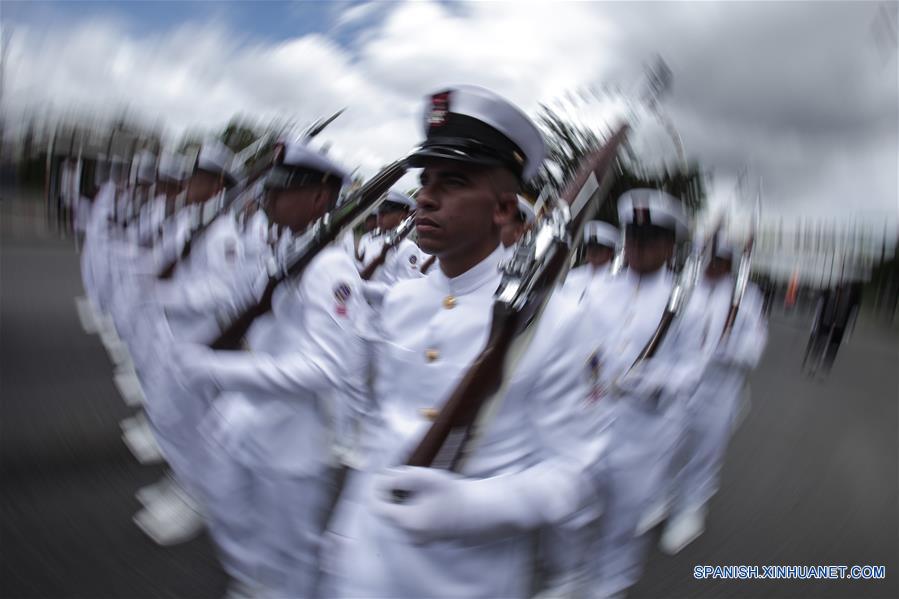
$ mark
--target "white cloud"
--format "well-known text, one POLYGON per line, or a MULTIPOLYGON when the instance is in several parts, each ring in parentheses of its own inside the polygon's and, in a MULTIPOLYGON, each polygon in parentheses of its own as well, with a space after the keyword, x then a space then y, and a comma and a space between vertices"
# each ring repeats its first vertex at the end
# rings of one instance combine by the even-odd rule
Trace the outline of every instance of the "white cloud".
MULTIPOLYGON (((770 213, 845 212, 849 196, 869 211, 896 211, 897 103, 895 56, 885 67, 881 55, 868 39, 874 7, 853 4, 755 3, 522 3, 482 2, 449 6, 428 2, 389 4, 366 3, 347 9, 335 18, 333 32, 354 31, 352 48, 343 47, 326 34, 312 34, 277 43, 252 41, 217 22, 184 24, 176 30, 138 35, 122 23, 109 20, 82 20, 47 32, 21 26, 12 37, 3 108, 12 116, 51 105, 59 109, 92 108, 109 112, 127 106, 130 112, 163 121, 174 135, 190 128, 219 129, 235 114, 306 122, 345 106, 349 109, 324 134, 338 157, 366 174, 406 152, 419 139, 421 100, 425 93, 455 82, 488 86, 530 111, 572 89, 609 80, 629 85, 639 78, 641 66, 659 51, 675 71, 674 92, 667 105, 690 153, 726 181, 748 162, 765 177, 770 213)), ((621 108, 595 107, 578 111, 583 121, 621 108)), ((648 138, 664 153, 672 151, 664 137, 647 129, 648 138)))
POLYGON ((378 2, 368 2, 353 6, 341 12, 335 20, 335 27, 339 28, 359 24, 370 18, 381 6, 378 2))

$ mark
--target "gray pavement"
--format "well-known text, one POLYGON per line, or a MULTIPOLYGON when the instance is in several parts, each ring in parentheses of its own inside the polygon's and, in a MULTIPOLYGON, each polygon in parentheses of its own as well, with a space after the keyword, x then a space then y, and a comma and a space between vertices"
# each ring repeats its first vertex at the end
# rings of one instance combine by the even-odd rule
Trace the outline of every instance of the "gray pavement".
MULTIPOLYGON (((139 465, 120 441, 118 421, 134 412, 123 404, 111 383, 112 369, 98 339, 81 332, 72 298, 82 293, 77 259, 70 240, 62 240, 30 222, 27 210, 4 201, 0 269, 0 399, 0 468, 3 477, 0 510, 0 596, 11 597, 221 597, 226 583, 206 537, 176 548, 162 549, 143 537, 130 520, 139 506, 132 496, 136 489, 158 478, 162 470, 139 465)), ((653 551, 645 577, 630 595, 637 597, 899 597, 899 523, 897 519, 899 346, 897 332, 863 320, 826 380, 810 380, 798 374, 807 336, 807 317, 775 314, 771 323, 769 347, 762 364, 752 378, 752 410, 735 437, 726 463, 721 493, 713 500, 706 534, 674 558, 653 551), (693 567, 698 564, 721 565, 886 565, 886 581, 751 581, 693 580, 693 567)))
POLYGON ((82 333, 72 298, 82 294, 78 260, 70 240, 63 240, 36 226, 21 227, 25 207, 18 206, 12 219, 8 204, 2 208, 2 243, 0 247, 0 454, 0 552, 0 596, 96 598, 167 597, 213 598, 223 596, 226 582, 206 536, 179 547, 161 548, 149 541, 130 521, 140 506, 133 496, 137 489, 160 478, 163 469, 139 465, 121 441, 119 421, 134 412, 123 403, 113 385, 111 365, 98 338, 82 333))
POLYGON ((631 593, 631 597, 899 597, 899 521, 897 517, 897 479, 899 475, 897 391, 899 387, 899 340, 895 331, 863 318, 850 342, 841 349, 831 374, 826 380, 800 377, 800 365, 808 337, 809 321, 803 313, 788 317, 775 310, 769 324, 769 344, 761 365, 751 378, 752 408, 732 442, 724 468, 721 492, 712 501, 706 534, 673 558, 654 551, 645 577, 631 593), (751 581, 693 580, 694 565, 742 565, 885 565, 888 579, 880 581, 751 581))

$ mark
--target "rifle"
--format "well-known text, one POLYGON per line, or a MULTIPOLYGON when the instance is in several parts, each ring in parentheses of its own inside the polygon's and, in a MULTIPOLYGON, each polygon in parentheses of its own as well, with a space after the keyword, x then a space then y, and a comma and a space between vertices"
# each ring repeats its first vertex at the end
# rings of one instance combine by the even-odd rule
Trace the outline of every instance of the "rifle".
MULTIPOLYGON (((458 470, 489 415, 495 411, 503 394, 506 372, 512 371, 532 339, 538 320, 557 283, 567 271, 572 253, 579 245, 585 224, 595 213, 610 190, 614 176, 613 170, 620 147, 626 136, 627 125, 623 125, 603 146, 584 157, 574 179, 565 189, 561 199, 535 230, 526 235, 512 259, 503 265, 503 277, 495 295, 491 327, 486 345, 448 399, 433 424, 406 461, 407 465, 458 470)), ((396 501, 402 501, 409 495, 406 491, 394 490, 396 501)))
POLYGON ((278 285, 288 279, 299 277, 315 256, 345 230, 354 227, 372 207, 383 201, 385 192, 404 175, 407 169, 407 159, 403 158, 387 166, 363 186, 351 194, 343 204, 332 211, 327 213, 310 226, 303 236, 306 240, 293 255, 289 256, 282 267, 270 273, 266 286, 258 301, 247 308, 235 318, 208 347, 218 350, 230 350, 239 349, 246 333, 254 321, 271 310, 273 294, 278 285))
POLYGON ((734 326, 744 294, 749 282, 752 255, 755 237, 759 224, 761 204, 761 189, 757 194, 755 208, 749 237, 742 252, 732 295, 730 308, 722 332, 719 343, 723 343, 729 336, 734 326))
POLYGON ((387 233, 380 254, 366 266, 360 274, 361 279, 366 281, 370 280, 378 268, 383 265, 390 250, 394 248, 410 233, 414 226, 414 222, 415 212, 413 211, 393 230, 387 233))

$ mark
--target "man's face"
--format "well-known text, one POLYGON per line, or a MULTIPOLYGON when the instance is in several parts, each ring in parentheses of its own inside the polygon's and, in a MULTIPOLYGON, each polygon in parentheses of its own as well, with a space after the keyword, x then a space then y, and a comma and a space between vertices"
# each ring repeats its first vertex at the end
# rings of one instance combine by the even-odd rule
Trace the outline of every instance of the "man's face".
POLYGON ((278 225, 287 227, 296 232, 302 231, 312 222, 323 215, 329 208, 336 197, 328 186, 315 185, 296 188, 270 190, 266 205, 266 212, 271 222, 278 225))
POLYGON ((517 198, 513 190, 509 190, 508 174, 498 168, 445 160, 436 160, 424 168, 421 174, 421 189, 417 198, 416 227, 419 245, 426 253, 437 256, 441 260, 480 254, 497 247, 501 228, 512 221, 517 215, 517 198))
POLYGON ((707 267, 705 273, 708 278, 712 280, 718 280, 730 274, 732 265, 731 260, 717 256, 712 258, 707 267))
POLYGON ((191 177, 187 184, 187 203, 190 204, 202 203, 208 200, 218 193, 224 186, 222 178, 205 171, 196 171, 191 177))
POLYGON ((612 260, 614 253, 612 249, 606 246, 595 243, 591 243, 586 246, 586 259, 593 267, 598 268, 608 263, 612 260))
POLYGON ((371 214, 366 217, 364 224, 364 231, 369 232, 376 228, 378 222, 376 214, 371 214))
POLYGON ((404 218, 408 215, 408 211, 404 209, 396 209, 391 207, 386 209, 385 211, 379 211, 377 215, 377 226, 383 231, 394 229, 401 223, 404 218))
POLYGON ((629 226, 626 232, 625 251, 625 257, 628 268, 640 274, 647 274, 655 272, 667 264, 673 255, 675 243, 673 233, 657 227, 639 227, 629 226))

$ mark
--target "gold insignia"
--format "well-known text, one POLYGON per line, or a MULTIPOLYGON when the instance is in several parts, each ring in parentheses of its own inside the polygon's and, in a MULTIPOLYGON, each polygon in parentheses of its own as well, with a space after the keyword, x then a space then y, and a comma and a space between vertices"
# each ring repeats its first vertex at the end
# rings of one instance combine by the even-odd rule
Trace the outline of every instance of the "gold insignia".
POLYGON ((524 163, 524 158, 519 152, 515 151, 513 151, 513 157, 519 165, 524 163))
POLYGON ((449 295, 444 298, 443 303, 443 307, 448 310, 453 309, 456 305, 457 302, 455 296, 449 295))
POLYGON ((428 363, 434 362, 439 358, 439 354, 438 350, 434 349, 429 349, 425 351, 425 357, 428 363))
POLYGON ((441 412, 435 408, 419 408, 419 413, 422 417, 431 422, 435 422, 441 412))

